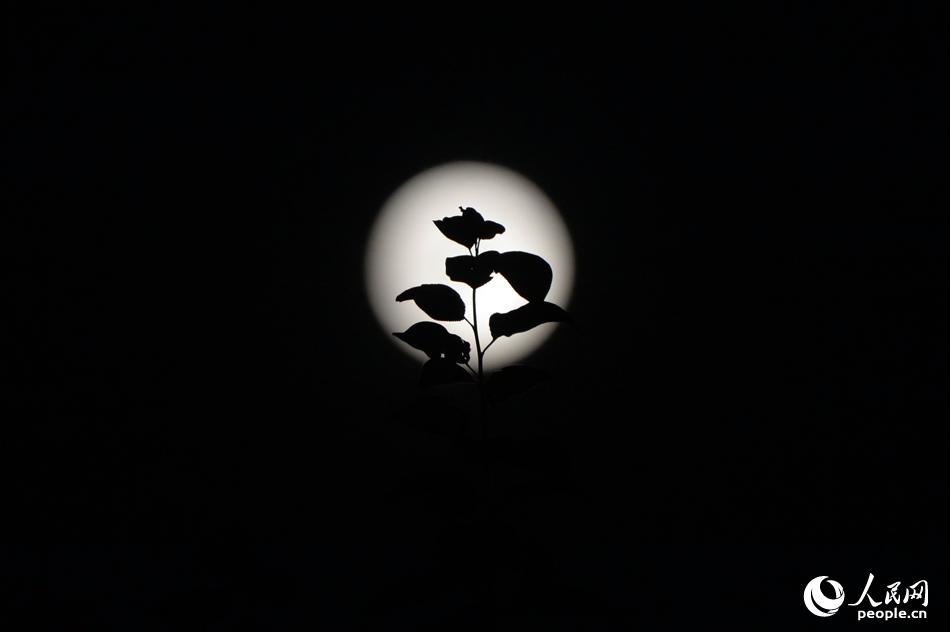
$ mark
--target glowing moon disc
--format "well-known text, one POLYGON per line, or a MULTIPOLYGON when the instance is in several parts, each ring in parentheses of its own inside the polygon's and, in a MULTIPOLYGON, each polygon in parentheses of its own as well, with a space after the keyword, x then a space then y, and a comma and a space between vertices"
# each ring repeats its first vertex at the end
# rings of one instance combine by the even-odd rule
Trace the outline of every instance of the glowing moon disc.
MULTIPOLYGON (((546 300, 567 309, 574 280, 574 254, 569 232, 557 209, 539 188, 520 174, 501 166, 476 162, 453 162, 421 172, 397 189, 385 203, 372 229, 366 250, 365 269, 368 298, 374 313, 387 334, 403 331, 416 322, 430 320, 412 301, 395 302, 396 295, 409 288, 422 284, 441 283, 456 289, 466 304, 466 316, 472 320, 472 289, 466 285, 449 280, 445 273, 445 258, 468 254, 464 247, 446 238, 432 221, 460 214, 459 207, 473 207, 487 220, 495 221, 505 226, 506 232, 482 243, 481 250, 522 251, 539 255, 550 263, 554 272, 553 283, 546 300)), ((477 290, 477 322, 483 346, 491 340, 488 324, 492 313, 512 311, 526 303, 499 274, 477 290)), ((551 334, 557 324, 544 324, 530 331, 499 339, 485 354, 486 367, 497 368, 519 361, 539 347, 551 334)), ((474 367, 475 345, 471 328, 465 321, 440 323, 451 332, 461 336, 472 344, 472 362, 474 367)), ((410 355, 425 362, 425 355, 393 337, 393 342, 410 355)))

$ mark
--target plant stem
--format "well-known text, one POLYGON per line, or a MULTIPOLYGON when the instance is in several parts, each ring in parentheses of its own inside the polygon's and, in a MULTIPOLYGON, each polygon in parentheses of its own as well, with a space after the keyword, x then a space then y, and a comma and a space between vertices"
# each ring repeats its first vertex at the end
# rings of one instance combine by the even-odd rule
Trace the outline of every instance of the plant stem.
POLYGON ((472 326, 475 340, 478 363, 478 375, 479 383, 481 383, 483 375, 483 370, 482 353, 479 336, 477 322, 476 289, 473 288, 472 296, 473 296, 472 304, 473 316, 473 321, 472 326))
POLYGON ((473 287, 472 296, 472 310, 473 316, 471 324, 474 334, 478 363, 477 380, 479 393, 480 417, 483 440, 487 438, 486 404, 484 388, 483 353, 481 348, 478 327, 476 295, 477 289, 473 287))

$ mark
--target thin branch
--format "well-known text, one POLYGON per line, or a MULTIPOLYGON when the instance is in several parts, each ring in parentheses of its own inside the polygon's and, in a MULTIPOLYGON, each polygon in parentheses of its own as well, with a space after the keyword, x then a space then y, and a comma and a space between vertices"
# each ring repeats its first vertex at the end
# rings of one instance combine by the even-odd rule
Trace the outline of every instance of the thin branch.
POLYGON ((473 377, 477 378, 477 374, 476 372, 467 361, 464 365, 469 370, 473 377))
POLYGON ((480 383, 483 375, 482 356, 482 352, 477 325, 477 313, 476 288, 473 288, 472 293, 472 304, 473 318, 471 323, 475 339, 478 364, 478 377, 480 383))
POLYGON ((492 345, 494 342, 498 340, 498 338, 494 338, 481 350, 482 357, 492 345))
MULTIPOLYGON (((482 428, 482 439, 487 441, 488 435, 488 431, 486 415, 486 403, 483 364, 483 357, 477 325, 477 303, 476 298, 477 290, 473 286, 472 293, 472 327, 474 334, 478 364, 477 383, 479 391, 479 416, 482 428)), ((476 254, 478 251, 478 246, 476 242, 476 254)))

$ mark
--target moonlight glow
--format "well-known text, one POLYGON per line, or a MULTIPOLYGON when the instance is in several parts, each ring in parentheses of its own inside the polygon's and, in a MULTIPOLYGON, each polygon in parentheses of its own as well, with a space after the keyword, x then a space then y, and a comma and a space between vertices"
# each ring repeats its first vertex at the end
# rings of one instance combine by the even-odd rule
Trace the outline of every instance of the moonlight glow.
MULTIPOLYGON (((387 334, 404 331, 414 323, 430 319, 411 301, 397 303, 394 298, 404 290, 421 284, 438 283, 449 285, 457 290, 465 302, 467 317, 472 318, 472 291, 467 285, 450 281, 444 271, 446 257, 468 254, 465 248, 445 238, 433 224, 434 220, 459 214, 459 207, 475 207, 485 218, 501 223, 507 231, 482 244, 482 250, 523 251, 539 255, 552 265, 554 276, 547 300, 567 309, 574 278, 574 257, 569 232, 558 211, 540 189, 521 175, 500 166, 474 162, 454 162, 425 171, 402 185, 385 203, 371 231, 366 253, 366 283, 370 303, 377 318, 387 334)), ((485 354, 485 367, 496 368, 519 361, 536 349, 550 336, 557 324, 544 324, 528 332, 499 339, 485 354)), ((526 302, 515 293, 504 278, 497 275, 492 281, 477 290, 478 325, 483 344, 490 340, 488 322, 492 313, 512 311, 526 302)), ((471 342, 474 357, 474 341, 469 324, 462 322, 441 322, 450 331, 471 342)), ((392 338, 394 344, 422 362, 426 359, 424 354, 392 338)))

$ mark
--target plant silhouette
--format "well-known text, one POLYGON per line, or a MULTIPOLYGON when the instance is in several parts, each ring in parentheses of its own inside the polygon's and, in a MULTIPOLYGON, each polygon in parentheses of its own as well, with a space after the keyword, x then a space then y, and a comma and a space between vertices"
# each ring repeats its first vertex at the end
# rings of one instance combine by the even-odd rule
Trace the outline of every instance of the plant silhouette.
POLYGON ((560 307, 545 300, 553 280, 553 270, 546 260, 535 254, 517 251, 505 252, 481 251, 481 243, 505 232, 504 226, 484 219, 473 207, 459 208, 462 214, 433 221, 443 235, 464 247, 469 254, 446 258, 445 271, 450 280, 468 285, 472 292, 472 319, 466 317, 464 301, 454 288, 441 284, 426 284, 407 289, 396 297, 397 302, 412 300, 430 318, 440 321, 467 321, 473 332, 477 370, 470 365, 471 344, 436 322, 423 321, 393 335, 411 346, 424 352, 430 358, 423 367, 419 384, 424 387, 453 383, 471 383, 478 387, 483 436, 487 437, 485 419, 486 407, 522 393, 548 378, 546 372, 527 366, 513 366, 502 369, 486 377, 484 369, 484 355, 491 346, 501 338, 528 331, 543 323, 571 321, 569 315, 560 307), (477 290, 492 280, 500 274, 527 303, 511 312, 492 314, 489 320, 490 341, 482 347, 477 315, 477 290))

